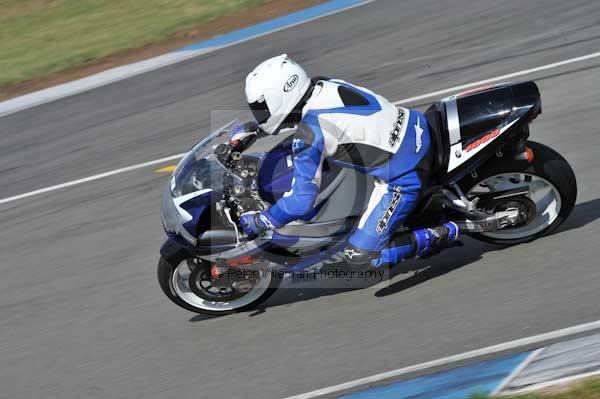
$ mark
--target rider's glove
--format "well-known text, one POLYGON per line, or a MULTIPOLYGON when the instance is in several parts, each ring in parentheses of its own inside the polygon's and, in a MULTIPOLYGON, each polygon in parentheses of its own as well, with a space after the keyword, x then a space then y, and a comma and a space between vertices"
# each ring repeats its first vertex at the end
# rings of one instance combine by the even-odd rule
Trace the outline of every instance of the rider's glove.
POLYGON ((237 125, 233 128, 231 132, 230 143, 231 147, 236 151, 242 152, 254 142, 258 137, 260 130, 258 125, 255 121, 251 121, 241 124, 237 125))
POLYGON ((255 237, 261 234, 262 232, 275 229, 275 227, 268 217, 260 212, 254 211, 243 213, 240 217, 240 224, 245 233, 250 237, 255 237))

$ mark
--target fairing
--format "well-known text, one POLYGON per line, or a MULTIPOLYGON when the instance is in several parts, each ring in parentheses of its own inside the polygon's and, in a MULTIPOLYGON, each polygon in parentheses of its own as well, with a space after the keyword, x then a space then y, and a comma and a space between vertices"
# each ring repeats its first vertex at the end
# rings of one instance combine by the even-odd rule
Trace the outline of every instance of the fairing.
POLYGON ((220 197, 225 188, 239 183, 242 180, 218 160, 214 152, 216 147, 229 141, 231 129, 236 125, 237 121, 233 121, 222 128, 217 130, 192 148, 181 160, 172 175, 163 195, 162 210, 162 216, 163 226, 168 236, 173 240, 184 246, 193 247, 197 245, 203 231, 211 228, 211 222, 217 219, 211 216, 211 208, 220 197))
POLYGON ((528 113, 537 115, 541 110, 541 104, 539 92, 534 82, 525 82, 511 85, 498 85, 476 93, 469 93, 465 95, 459 95, 456 99, 460 124, 460 131, 463 148, 467 148, 483 134, 504 126, 528 113))
POLYGON ((446 98, 436 105, 442 116, 443 126, 449 146, 447 168, 442 183, 450 183, 458 181, 467 173, 489 159, 507 143, 516 142, 521 139, 526 139, 528 135, 528 126, 541 112, 541 103, 540 94, 537 86, 533 81, 527 82, 495 85, 472 90, 446 98))
MULTIPOLYGON (((179 245, 192 249, 201 256, 213 257, 217 254, 236 253, 239 238, 234 228, 217 214, 215 205, 231 192, 231 186, 244 183, 237 172, 222 163, 214 153, 218 145, 228 143, 233 126, 238 122, 234 121, 209 136, 191 149, 180 161, 164 192, 162 212, 164 229, 171 240, 179 245)), ((365 183, 365 176, 326 161, 324 167, 320 194, 314 212, 302 219, 310 222, 306 227, 300 222, 287 226, 273 236, 269 243, 258 244, 266 251, 298 244, 305 250, 310 247, 330 247, 333 236, 347 233, 352 227, 355 218, 351 217, 360 215, 370 191, 371 185, 365 183), (305 237, 306 242, 298 243, 300 237, 305 237), (327 231, 327 237, 322 235, 327 231)), ((245 158, 258 164, 257 186, 260 198, 271 205, 290 190, 293 174, 291 142, 293 135, 291 131, 260 139, 243 153, 245 158)))

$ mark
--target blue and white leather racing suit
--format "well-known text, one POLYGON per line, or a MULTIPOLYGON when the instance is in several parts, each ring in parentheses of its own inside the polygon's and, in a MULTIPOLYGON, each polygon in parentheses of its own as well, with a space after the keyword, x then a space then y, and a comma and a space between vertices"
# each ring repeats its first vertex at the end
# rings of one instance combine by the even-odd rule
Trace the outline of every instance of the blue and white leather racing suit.
MULTIPOLYGON (((419 242, 407 242, 400 253, 389 254, 389 244, 392 236, 415 207, 421 191, 427 182, 430 165, 430 137, 427 122, 420 112, 394 106, 383 97, 365 88, 356 86, 341 80, 321 80, 316 83, 312 94, 302 110, 302 119, 293 139, 293 160, 294 174, 291 189, 270 208, 262 212, 261 219, 268 222, 270 228, 277 228, 311 213, 319 191, 323 162, 326 157, 341 165, 369 174, 375 178, 375 186, 366 209, 349 241, 345 254, 348 260, 367 261, 378 256, 384 262, 397 262, 418 253, 419 242)), ((425 237, 420 247, 426 246, 430 238, 425 237)))

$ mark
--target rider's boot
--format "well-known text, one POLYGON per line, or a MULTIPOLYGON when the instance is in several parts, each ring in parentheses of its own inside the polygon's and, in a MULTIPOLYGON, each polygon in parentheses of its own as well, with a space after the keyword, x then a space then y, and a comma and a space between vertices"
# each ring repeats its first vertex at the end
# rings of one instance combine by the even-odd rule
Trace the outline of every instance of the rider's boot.
POLYGON ((372 266, 379 267, 384 264, 389 264, 394 265, 403 261, 414 257, 425 258, 431 256, 440 252, 444 249, 457 244, 460 231, 455 222, 449 222, 439 226, 430 228, 414 230, 412 233, 401 235, 391 240, 389 247, 382 250, 379 258, 373 259, 371 262, 372 266))

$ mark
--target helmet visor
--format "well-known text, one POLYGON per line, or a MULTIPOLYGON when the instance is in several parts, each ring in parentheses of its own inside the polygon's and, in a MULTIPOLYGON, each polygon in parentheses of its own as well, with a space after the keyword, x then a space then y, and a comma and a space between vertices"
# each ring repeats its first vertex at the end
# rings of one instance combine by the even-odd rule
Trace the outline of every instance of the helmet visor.
POLYGON ((259 124, 265 123, 271 116, 271 114, 267 106, 266 100, 261 102, 257 101, 249 104, 250 109, 254 117, 259 124))

